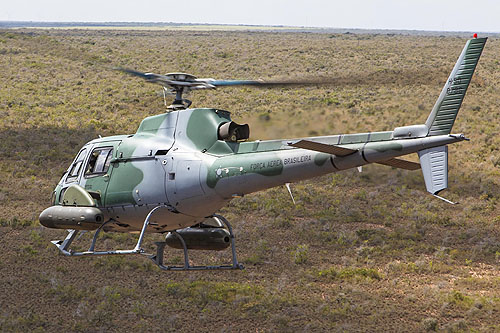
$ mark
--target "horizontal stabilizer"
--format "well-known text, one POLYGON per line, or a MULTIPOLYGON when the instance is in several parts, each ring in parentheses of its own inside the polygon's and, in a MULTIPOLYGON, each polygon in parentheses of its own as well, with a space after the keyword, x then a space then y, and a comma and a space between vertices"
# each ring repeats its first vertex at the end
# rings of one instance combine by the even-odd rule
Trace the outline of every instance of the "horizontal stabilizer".
POLYGON ((301 140, 294 143, 287 143, 291 146, 298 148, 308 149, 309 150, 321 152, 338 156, 346 156, 357 152, 357 150, 346 148, 341 147, 334 145, 327 144, 306 140, 301 140))
MULTIPOLYGON (((289 143, 289 145, 297 148, 301 148, 325 153, 341 157, 350 155, 358 151, 353 149, 346 148, 334 145, 321 143, 307 140, 301 140, 294 143, 289 143)), ((415 170, 420 169, 420 164, 412 162, 394 158, 381 162, 375 162, 377 163, 398 168, 409 170, 415 170)))
POLYGON ((385 165, 397 168, 409 170, 417 170, 421 168, 421 164, 413 162, 394 158, 391 159, 386 161, 380 162, 376 162, 379 164, 385 165))
POLYGON ((439 146, 433 148, 425 149, 418 152, 419 158, 427 190, 431 194, 435 195, 442 190, 448 188, 448 150, 447 146, 439 146))

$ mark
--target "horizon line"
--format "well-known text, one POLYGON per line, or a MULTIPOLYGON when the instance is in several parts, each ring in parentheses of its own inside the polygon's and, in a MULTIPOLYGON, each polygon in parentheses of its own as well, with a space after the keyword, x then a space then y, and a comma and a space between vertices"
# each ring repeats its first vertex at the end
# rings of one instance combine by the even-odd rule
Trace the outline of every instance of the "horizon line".
POLYGON ((407 31, 412 32, 441 33, 491 33, 496 34, 500 33, 499 31, 483 31, 461 30, 436 30, 420 29, 398 28, 368 28, 346 27, 332 27, 283 25, 281 24, 276 25, 268 24, 226 23, 174 22, 172 21, 87 21, 45 21, 23 20, 0 20, 0 28, 36 28, 36 26, 29 26, 25 24, 47 25, 56 24, 63 28, 65 24, 69 24, 69 27, 80 27, 76 24, 82 24, 81 27, 85 27, 87 25, 97 27, 110 27, 124 25, 132 27, 136 24, 151 26, 173 26, 177 25, 184 26, 224 26, 228 27, 235 26, 245 27, 295 29, 338 30, 378 31, 395 32, 393 31, 403 32, 407 31), (7 26, 2 25, 2 23, 7 23, 7 26), (17 23, 23 25, 14 25, 17 23))

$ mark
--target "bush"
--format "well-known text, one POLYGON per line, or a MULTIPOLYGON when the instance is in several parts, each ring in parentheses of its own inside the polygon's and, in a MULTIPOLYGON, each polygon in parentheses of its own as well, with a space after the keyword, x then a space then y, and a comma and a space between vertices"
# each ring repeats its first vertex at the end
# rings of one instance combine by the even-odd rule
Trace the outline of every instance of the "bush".
POLYGON ((306 244, 302 244, 304 245, 298 245, 294 251, 292 251, 292 253, 295 264, 302 264, 307 262, 308 258, 308 254, 309 246, 306 244))

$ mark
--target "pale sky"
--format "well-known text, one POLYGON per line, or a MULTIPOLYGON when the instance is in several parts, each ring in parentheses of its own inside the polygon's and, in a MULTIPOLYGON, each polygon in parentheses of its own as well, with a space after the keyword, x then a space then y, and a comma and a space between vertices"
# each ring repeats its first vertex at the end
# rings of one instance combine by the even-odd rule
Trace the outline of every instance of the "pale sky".
POLYGON ((394 29, 457 31, 500 32, 500 0, 476 0, 472 1, 458 0, 334 0, 250 0, 246 1, 232 0, 87 0, 0 0, 0 21, 109 22, 159 22, 276 25, 343 28, 394 29))

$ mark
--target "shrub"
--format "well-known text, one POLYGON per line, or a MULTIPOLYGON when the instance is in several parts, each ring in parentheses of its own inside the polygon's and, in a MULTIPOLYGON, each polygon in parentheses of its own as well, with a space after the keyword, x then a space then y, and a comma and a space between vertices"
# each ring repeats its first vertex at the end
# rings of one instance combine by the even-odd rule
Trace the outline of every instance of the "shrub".
POLYGON ((295 250, 292 251, 292 253, 295 264, 302 264, 307 262, 308 258, 308 254, 309 246, 306 244, 301 244, 303 245, 298 245, 295 250))

